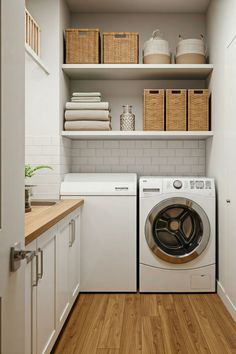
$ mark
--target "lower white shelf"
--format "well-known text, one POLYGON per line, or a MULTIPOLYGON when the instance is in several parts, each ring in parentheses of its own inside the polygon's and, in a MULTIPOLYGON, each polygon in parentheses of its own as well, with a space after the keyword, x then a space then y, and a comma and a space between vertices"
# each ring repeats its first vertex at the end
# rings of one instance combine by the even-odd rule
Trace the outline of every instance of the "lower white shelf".
POLYGON ((149 139, 164 140, 205 140, 214 136, 212 131, 63 131, 62 136, 72 139, 77 140, 89 140, 93 139, 98 140, 124 139, 143 140, 149 139))

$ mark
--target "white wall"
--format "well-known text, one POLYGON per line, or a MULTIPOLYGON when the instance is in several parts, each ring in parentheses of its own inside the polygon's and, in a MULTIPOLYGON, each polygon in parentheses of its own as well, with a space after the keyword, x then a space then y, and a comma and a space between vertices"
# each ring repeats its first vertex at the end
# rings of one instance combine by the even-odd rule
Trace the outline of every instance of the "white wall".
POLYGON ((34 189, 34 199, 58 199, 61 179, 63 178, 64 173, 68 172, 70 167, 70 141, 61 138, 61 133, 63 121, 64 103, 67 99, 69 92, 69 82, 62 72, 61 67, 64 55, 63 34, 64 27, 68 27, 70 19, 68 10, 64 1, 52 0, 48 1, 28 0, 26 4, 27 8, 40 26, 41 30, 41 58, 51 74, 47 75, 37 63, 32 60, 28 53, 25 54, 25 63, 26 71, 25 75, 26 83, 26 155, 25 162, 33 165, 46 164, 52 166, 53 171, 47 170, 39 172, 32 180, 32 183, 37 185, 34 189))
POLYGON ((212 129, 214 132, 214 137, 211 142, 207 142, 207 174, 216 177, 218 202, 218 291, 236 321, 236 296, 231 296, 233 287, 235 287, 235 275, 231 269, 235 269, 236 256, 232 256, 230 250, 236 247, 236 241, 233 245, 231 241, 231 233, 235 233, 234 229, 228 229, 228 221, 226 199, 228 198, 227 193, 227 186, 231 181, 230 174, 225 173, 228 169, 232 171, 230 167, 229 155, 227 153, 227 131, 236 129, 235 124, 227 127, 228 121, 227 113, 226 95, 232 95, 228 98, 235 101, 235 95, 234 91, 228 92, 227 87, 227 81, 230 78, 226 76, 227 72, 226 62, 227 46, 236 34, 235 18, 236 8, 236 2, 232 0, 220 1, 222 0, 216 0, 211 2, 207 16, 207 34, 209 41, 210 62, 214 63, 214 69, 210 83, 210 88, 212 92, 212 129))

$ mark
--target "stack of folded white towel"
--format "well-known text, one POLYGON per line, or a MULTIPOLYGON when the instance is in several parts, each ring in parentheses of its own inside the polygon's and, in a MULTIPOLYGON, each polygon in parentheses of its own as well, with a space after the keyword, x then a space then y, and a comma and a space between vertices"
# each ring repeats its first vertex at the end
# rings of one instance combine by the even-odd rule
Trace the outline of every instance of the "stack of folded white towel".
POLYGON ((111 130, 111 118, 109 106, 109 102, 101 102, 101 92, 74 92, 72 95, 71 102, 66 102, 65 119, 65 131, 87 131, 91 130, 98 131, 107 131, 111 130))

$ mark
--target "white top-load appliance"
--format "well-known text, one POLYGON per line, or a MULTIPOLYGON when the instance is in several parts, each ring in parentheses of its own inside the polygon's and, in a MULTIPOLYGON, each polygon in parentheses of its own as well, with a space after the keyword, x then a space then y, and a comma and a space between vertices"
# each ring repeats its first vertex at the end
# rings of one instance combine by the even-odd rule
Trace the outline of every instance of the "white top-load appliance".
POLYGON ((216 251, 215 218, 216 201, 214 180, 210 178, 196 177, 141 177, 139 182, 140 206, 140 292, 215 292, 216 251))
POLYGON ((135 292, 137 289, 137 255, 137 225, 137 174, 88 173, 70 173, 65 176, 64 182, 61 183, 61 199, 76 199, 80 198, 84 199, 84 205, 82 209, 81 242, 81 291, 88 292, 135 292))

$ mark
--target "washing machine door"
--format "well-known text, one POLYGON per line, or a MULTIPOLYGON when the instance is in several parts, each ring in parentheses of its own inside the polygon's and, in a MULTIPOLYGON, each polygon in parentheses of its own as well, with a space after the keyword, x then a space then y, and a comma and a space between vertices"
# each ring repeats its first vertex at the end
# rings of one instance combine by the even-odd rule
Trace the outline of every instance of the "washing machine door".
POLYGON ((179 197, 164 200, 155 206, 148 215, 145 226, 145 236, 149 247, 156 256, 168 262, 175 263, 184 263, 189 262, 199 256, 205 250, 210 238, 210 224, 207 216, 204 210, 195 202, 190 199, 179 197))

